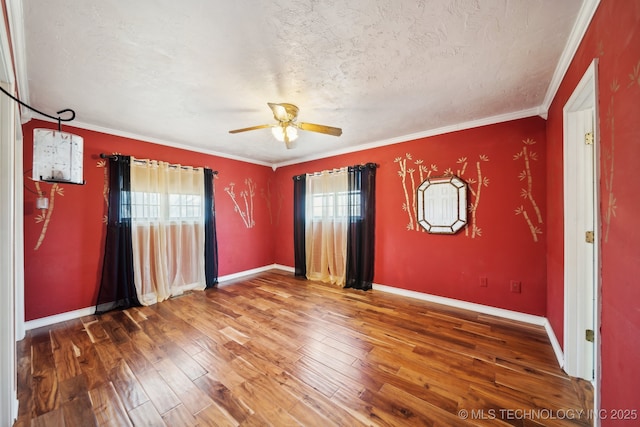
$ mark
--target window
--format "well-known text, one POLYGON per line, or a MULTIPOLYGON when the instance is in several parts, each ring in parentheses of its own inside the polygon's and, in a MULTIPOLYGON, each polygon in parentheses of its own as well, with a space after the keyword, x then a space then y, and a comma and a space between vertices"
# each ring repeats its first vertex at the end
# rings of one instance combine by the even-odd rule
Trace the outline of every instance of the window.
POLYGON ((160 198, 158 193, 132 192, 131 195, 131 217, 135 220, 150 220, 159 219, 160 213, 160 198))
POLYGON ((159 220, 162 218, 175 221, 188 221, 200 220, 202 217, 202 198, 200 195, 184 194, 168 194, 168 203, 163 203, 163 196, 158 193, 142 192, 131 192, 131 216, 134 221, 148 221, 159 220))
POLYGON ((169 219, 196 220, 202 218, 202 201, 200 196, 188 194, 169 194, 169 219))
POLYGON ((348 216, 349 202, 351 196, 352 210, 349 215, 356 218, 361 216, 360 199, 360 191, 354 191, 350 192, 346 191, 331 193, 317 193, 312 195, 312 219, 317 221, 324 217, 335 218, 345 218, 348 216))

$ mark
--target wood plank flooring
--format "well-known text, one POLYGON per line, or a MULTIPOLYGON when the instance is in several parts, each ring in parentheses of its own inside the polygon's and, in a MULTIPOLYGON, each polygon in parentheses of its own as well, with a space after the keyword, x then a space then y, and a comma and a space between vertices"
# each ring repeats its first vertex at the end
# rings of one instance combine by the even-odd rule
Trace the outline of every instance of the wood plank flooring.
POLYGON ((543 328, 375 291, 356 291, 294 278, 290 273, 272 271, 203 292, 195 292, 152 306, 87 317, 30 331, 18 347, 18 377, 19 417, 16 426, 290 426, 393 426, 440 425, 445 426, 490 425, 538 426, 591 425, 588 415, 593 398, 590 383, 568 377, 558 366, 550 344, 543 328))

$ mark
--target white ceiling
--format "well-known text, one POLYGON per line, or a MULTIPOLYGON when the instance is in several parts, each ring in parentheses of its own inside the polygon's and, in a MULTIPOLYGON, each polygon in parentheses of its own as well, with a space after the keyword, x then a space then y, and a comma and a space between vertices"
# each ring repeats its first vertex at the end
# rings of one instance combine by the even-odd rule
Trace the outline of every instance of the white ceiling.
POLYGON ((580 22, 581 8, 594 0, 278 0, 263 1, 157 0, 46 1, 22 1, 23 35, 18 35, 19 80, 22 76, 22 95, 36 108, 52 113, 63 108, 73 108, 77 114, 75 125, 201 151, 246 159, 266 164, 285 164, 378 143, 395 142, 463 123, 498 121, 502 118, 544 115, 559 74, 577 46, 574 23, 580 22), (231 135, 228 130, 275 122, 266 102, 290 102, 300 107, 299 120, 343 128, 343 136, 337 137, 301 131, 296 148, 289 150, 266 129, 231 135))

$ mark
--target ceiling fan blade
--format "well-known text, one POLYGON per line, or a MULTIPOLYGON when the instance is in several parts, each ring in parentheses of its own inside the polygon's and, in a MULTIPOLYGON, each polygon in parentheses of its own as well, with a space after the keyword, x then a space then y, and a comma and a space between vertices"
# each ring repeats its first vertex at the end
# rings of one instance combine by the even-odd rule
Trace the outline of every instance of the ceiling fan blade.
POLYGON ((327 134, 335 136, 340 136, 342 133, 342 129, 323 125, 308 123, 301 122, 296 124, 298 128, 303 130, 310 131, 327 134))
POLYGON ((239 129, 234 130, 230 130, 229 133, 233 134, 248 131, 262 129, 267 128, 271 128, 276 126, 278 125, 270 124, 263 124, 265 125, 261 125, 250 127, 239 129))
POLYGON ((287 103, 268 103, 268 105, 271 109, 274 115, 275 119, 281 122, 288 122, 295 121, 299 110, 297 106, 287 103))

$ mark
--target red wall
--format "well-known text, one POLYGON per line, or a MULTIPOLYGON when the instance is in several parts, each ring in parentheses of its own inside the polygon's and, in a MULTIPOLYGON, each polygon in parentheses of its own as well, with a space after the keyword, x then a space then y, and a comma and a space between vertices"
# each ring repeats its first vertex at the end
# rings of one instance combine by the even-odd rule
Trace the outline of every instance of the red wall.
MULTIPOLYGON (((35 249, 46 221, 38 218, 41 212, 35 208, 35 183, 30 179, 32 166, 33 128, 40 127, 55 128, 54 124, 33 120, 23 126, 24 141, 25 200, 25 318, 29 320, 89 307, 95 304, 100 280, 105 229, 103 218, 106 213, 106 204, 103 196, 105 167, 99 167, 99 153, 119 153, 194 166, 206 166, 219 171, 215 184, 218 246, 219 250, 219 272, 221 276, 273 264, 273 233, 266 196, 273 177, 273 170, 268 167, 168 147, 126 138, 65 126, 62 130, 78 134, 84 138, 84 177, 86 184, 82 186, 61 184, 62 193, 56 193, 50 202, 50 216, 41 245, 35 249), (240 193, 248 189, 246 182, 249 178, 255 186, 253 217, 256 225, 248 229, 234 207, 233 200, 225 190, 233 182, 237 202, 244 208, 240 193)), ((52 184, 40 183, 40 188, 50 196, 52 184)))
MULTIPOLYGON (((292 225, 293 175, 372 161, 380 165, 377 173, 375 283, 538 315, 546 314, 546 286, 545 163, 545 121, 537 117, 451 133, 281 168, 276 171, 276 180, 284 195, 283 220, 277 229, 276 263, 293 266, 292 225), (413 169, 415 186, 420 185, 419 160, 429 171, 423 171, 423 179, 431 170, 431 176, 441 175, 450 167, 455 173, 466 165, 462 178, 477 181, 470 186, 477 192, 478 168, 486 184, 482 186, 476 212, 476 234, 471 226, 455 235, 435 235, 408 229, 409 217, 403 206, 406 199, 400 171, 400 162, 406 162, 406 170, 413 169), (526 145, 532 181, 532 195, 542 216, 540 225, 531 201, 521 196, 522 189, 527 187, 527 177, 520 181, 520 174, 526 169, 524 157, 514 158, 526 145), (516 215, 516 209, 522 205, 533 225, 539 229, 536 242, 523 214, 516 215), (522 293, 510 293, 511 280, 522 282, 522 293), (488 287, 480 287, 480 277, 488 278, 488 287), (526 139, 533 140, 536 144, 523 144, 526 139)), ((412 205, 411 173, 406 174, 408 196, 412 205)))
MULTIPOLYGON (((607 409, 640 409, 640 400, 636 384, 640 376, 639 356, 640 352, 640 262, 640 232, 636 224, 640 205, 640 180, 637 175, 640 162, 640 13, 640 0, 602 0, 599 7, 550 108, 547 129, 548 154, 547 159, 548 182, 547 197, 549 223, 547 264, 548 268, 547 315, 561 343, 563 334, 563 207, 562 180, 562 109, 575 87, 594 58, 599 58, 598 78, 600 130, 600 211, 602 226, 600 230, 601 242, 601 330, 602 408, 607 409)), ((608 418, 602 425, 617 425, 617 421, 608 418)))

